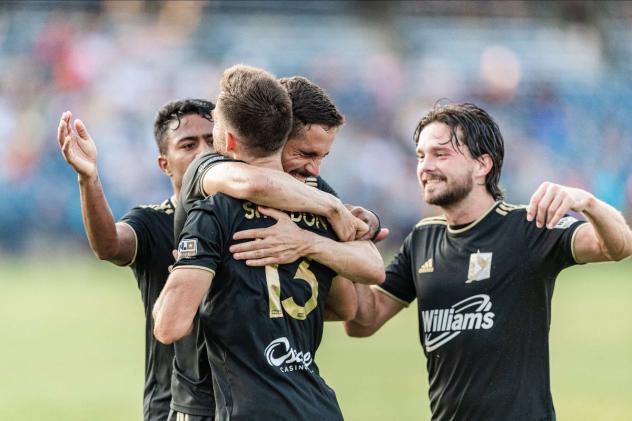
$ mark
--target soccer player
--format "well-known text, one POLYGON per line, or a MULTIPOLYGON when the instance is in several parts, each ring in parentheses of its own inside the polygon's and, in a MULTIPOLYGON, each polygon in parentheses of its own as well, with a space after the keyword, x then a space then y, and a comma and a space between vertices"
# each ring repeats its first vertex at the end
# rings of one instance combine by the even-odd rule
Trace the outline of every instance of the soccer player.
POLYGON ((496 123, 485 111, 474 105, 465 103, 437 106, 421 119, 414 136, 418 161, 417 175, 426 202, 441 208, 442 216, 423 219, 414 227, 386 271, 386 281, 379 287, 364 288, 357 284, 359 306, 356 318, 345 324, 349 336, 369 336, 416 298, 419 312, 419 334, 427 361, 432 420, 555 420, 555 414, 549 383, 549 352, 548 335, 551 317, 551 300, 557 274, 565 268, 580 263, 623 259, 632 254, 632 232, 619 212, 584 190, 545 182, 537 190, 526 207, 507 204, 498 185, 504 153, 503 137, 496 123), (568 210, 580 213, 588 220, 584 223, 567 214, 568 210))
MULTIPOLYGON (((296 76, 279 80, 288 92, 292 102, 292 128, 282 152, 281 160, 285 173, 251 165, 209 152, 195 159, 184 175, 179 205, 175 214, 175 238, 179 238, 187 214, 195 202, 219 191, 236 198, 287 210, 308 212, 327 217, 331 222, 341 221, 333 227, 340 237, 349 239, 356 234, 355 219, 347 216, 356 215, 370 226, 369 232, 357 239, 382 239, 388 232, 381 229, 377 215, 356 206, 351 213, 344 207, 331 187, 319 177, 321 162, 328 154, 336 134, 344 119, 329 96, 318 86, 304 77, 296 76), (343 219, 337 215, 347 215, 343 219), (319 190, 335 195, 324 194, 319 190)), ((178 413, 189 415, 200 421, 211 419, 208 408, 214 406, 212 395, 212 382, 205 349, 196 319, 192 330, 200 337, 196 340, 192 334, 175 343, 175 354, 174 375, 172 381, 172 410, 171 419, 176 420, 178 413)), ((356 294, 351 282, 341 277, 346 273, 339 273, 333 282, 325 307, 325 320, 348 320, 354 317, 357 305, 356 294)), ((296 252, 310 253, 304 245, 322 245, 322 242, 303 243, 289 250, 281 241, 273 243, 268 239, 261 239, 257 246, 268 246, 270 252, 274 252, 276 258, 285 258, 282 262, 291 262, 302 256, 296 252)), ((235 257, 242 259, 248 257, 248 243, 243 243, 235 257)), ((248 264, 261 264, 261 260, 250 260, 248 264)), ((273 230, 282 229, 283 220, 273 230)), ((327 266, 327 260, 322 260, 323 265, 327 266)), ((348 273, 352 278, 355 273, 348 273)))
MULTIPOLYGON (((189 214, 179 245, 178 259, 154 310, 156 319, 155 334, 161 341, 170 342, 183 336, 190 330, 201 301, 200 317, 213 370, 214 389, 217 402, 216 419, 339 419, 341 415, 333 392, 319 376, 313 357, 321 339, 324 305, 335 272, 355 263, 365 282, 380 282, 382 276, 377 269, 381 264, 379 256, 373 258, 368 266, 365 252, 353 254, 348 243, 337 243, 332 229, 324 218, 304 212, 292 213, 293 220, 310 232, 306 236, 325 236, 332 246, 323 252, 331 254, 331 270, 315 260, 300 259, 290 264, 253 268, 231 258, 229 250, 235 232, 245 229, 270 226, 273 221, 265 215, 278 218, 289 226, 295 226, 285 214, 220 194, 216 194, 197 203, 189 214)), ((281 150, 291 126, 291 104, 286 91, 272 76, 262 71, 237 65, 225 72, 222 79, 214 132, 216 149, 253 165, 281 170, 281 150)))
POLYGON ((159 151, 158 166, 171 180, 174 195, 160 204, 135 207, 115 223, 100 182, 96 163, 97 153, 96 147, 84 124, 78 119, 71 125, 72 114, 68 112, 63 113, 58 128, 58 139, 64 159, 77 172, 81 198, 81 208, 86 233, 91 247, 97 257, 121 266, 130 266, 138 283, 145 311, 146 320, 145 331, 145 358, 144 419, 148 421, 166 420, 169 414, 172 365, 174 353, 173 346, 159 343, 153 336, 153 320, 151 312, 168 276, 168 268, 174 261, 172 253, 174 241, 173 232, 174 211, 184 172, 196 154, 211 149, 213 125, 211 115, 214 106, 211 102, 199 99, 170 102, 160 109, 154 122, 154 132, 159 151))

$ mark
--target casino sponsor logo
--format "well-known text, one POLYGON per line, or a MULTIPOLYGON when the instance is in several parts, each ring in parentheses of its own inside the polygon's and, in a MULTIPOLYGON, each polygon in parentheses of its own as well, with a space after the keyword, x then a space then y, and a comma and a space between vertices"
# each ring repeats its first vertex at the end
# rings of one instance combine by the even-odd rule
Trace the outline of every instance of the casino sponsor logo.
POLYGON ((281 372, 285 373, 289 372, 306 370, 310 372, 313 371, 309 367, 313 361, 311 353, 307 352, 298 351, 290 346, 289 341, 286 337, 281 337, 272 341, 266 348, 264 352, 266 358, 269 365, 274 367, 278 367, 281 372))
POLYGON ((424 331, 424 345, 427 352, 434 351, 440 347, 465 331, 488 330, 493 327, 495 314, 491 312, 492 304, 489 296, 485 294, 478 294, 465 299, 453 305, 452 308, 427 310, 422 311, 422 319, 424 331))

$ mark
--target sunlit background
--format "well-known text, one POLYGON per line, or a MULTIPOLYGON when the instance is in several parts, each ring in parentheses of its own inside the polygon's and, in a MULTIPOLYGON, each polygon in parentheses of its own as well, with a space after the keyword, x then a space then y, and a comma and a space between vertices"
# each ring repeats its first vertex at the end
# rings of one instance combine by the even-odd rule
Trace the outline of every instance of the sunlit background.
MULTIPOLYGON (((113 269, 91 257, 82 226, 76 176, 60 156, 55 133, 61 112, 69 110, 84 121, 98 146, 100 175, 115 218, 136 204, 161 202, 171 194, 168 179, 158 170, 152 126, 156 110, 167 101, 186 97, 214 98, 221 70, 238 62, 263 67, 278 76, 305 75, 328 91, 347 119, 321 172, 344 200, 375 210, 392 233, 380 249, 389 257, 416 221, 437 211, 422 205, 415 175, 416 162, 412 137, 418 119, 438 100, 475 102, 495 116, 505 137, 506 155, 501 182, 510 203, 526 203, 538 184, 545 180, 586 188, 632 218, 632 2, 427 1, 350 1, 48 2, 7 2, 0 3, 0 287, 4 364, 0 373, 15 382, 0 382, 0 419, 140 419, 142 387, 142 307, 130 271, 113 269), (103 369, 96 375, 72 363, 86 354, 73 352, 99 340, 91 370, 103 369), (115 315, 126 319, 103 327, 115 315), (105 399, 79 394, 91 390, 105 399), (135 329, 127 337, 120 328, 135 329), (104 376, 95 390, 95 376, 104 376)), ((337 390, 348 419, 428 419, 425 372, 414 311, 406 313, 407 327, 378 336, 367 366, 345 374, 345 363, 334 357, 340 345, 351 366, 369 342, 350 341, 333 325, 331 340, 323 343, 321 366, 337 390), (398 377, 369 380, 374 366, 387 369, 393 357, 410 368, 399 376, 411 376, 413 384, 398 377), (363 388, 378 389, 388 384, 389 398, 380 403, 379 395, 362 395, 363 388), (410 346, 409 362, 397 353, 401 346, 410 346), (352 383, 362 372, 364 388, 352 383), (337 362, 336 370, 326 369, 328 360, 337 362), (404 384, 402 393, 391 388, 404 384)), ((597 291, 622 299, 604 306, 614 312, 630 295, 630 263, 572 271, 586 283, 565 277, 565 291, 558 291, 554 303, 553 342, 565 346, 564 332, 577 330, 576 344, 590 343, 594 331, 578 329, 572 312, 583 313, 595 298, 594 284, 605 285, 597 291), (570 314, 556 318, 555 308, 571 308, 570 314)), ((603 343, 617 368, 596 386, 632 397, 632 316, 622 312, 604 321, 597 313, 590 319, 599 332, 602 323, 619 327, 603 343)), ((555 384, 555 365, 584 345, 554 353, 554 399, 569 403, 557 412, 579 407, 564 419, 589 419, 601 409, 576 390, 585 391, 574 377, 555 384)), ((632 405, 623 400, 609 403, 610 419, 632 418, 632 405)), ((580 362, 596 365, 596 355, 588 352, 580 362)))

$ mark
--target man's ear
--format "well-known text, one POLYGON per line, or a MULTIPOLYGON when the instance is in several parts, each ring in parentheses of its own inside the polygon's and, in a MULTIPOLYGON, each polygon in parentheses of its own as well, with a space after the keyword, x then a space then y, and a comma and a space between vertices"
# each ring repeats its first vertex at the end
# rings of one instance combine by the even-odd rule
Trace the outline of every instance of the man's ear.
POLYGON ((228 132, 227 130, 225 140, 226 138, 226 150, 229 151, 234 151, 236 141, 234 136, 229 130, 228 132))
POLYGON ((489 154, 484 154, 477 158, 478 167, 477 165, 477 176, 485 177, 493 168, 493 160, 489 154))
POLYGON ((159 165, 160 170, 168 176, 171 177, 172 173, 169 167, 169 163, 165 156, 163 155, 159 155, 157 159, 158 167, 159 165))

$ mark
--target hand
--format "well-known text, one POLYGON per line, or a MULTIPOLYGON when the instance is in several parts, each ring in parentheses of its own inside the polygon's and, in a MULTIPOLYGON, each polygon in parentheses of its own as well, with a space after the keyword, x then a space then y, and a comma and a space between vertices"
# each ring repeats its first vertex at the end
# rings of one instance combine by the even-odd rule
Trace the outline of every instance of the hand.
POLYGON ((63 157, 78 174, 82 176, 89 177, 95 176, 97 171, 96 164, 97 150, 94 142, 88 133, 86 128, 81 120, 75 120, 73 128, 70 122, 72 115, 71 111, 67 111, 62 114, 58 128, 58 140, 63 157))
POLYGON ((246 266, 263 266, 271 264, 284 264, 293 262, 305 255, 305 251, 309 243, 309 233, 294 223, 287 214, 275 209, 259 206, 258 209, 261 213, 277 220, 276 224, 268 228, 252 229, 236 232, 233 236, 234 240, 252 239, 254 240, 233 245, 228 249, 236 260, 246 260, 246 266))
POLYGON ((365 234, 360 237, 356 237, 355 240, 369 240, 374 239, 374 243, 381 241, 388 236, 390 230, 381 228, 379 219, 375 213, 358 206, 346 205, 352 214, 367 224, 370 229, 365 234))
POLYGON ((532 196, 527 211, 527 220, 531 221, 535 219, 537 227, 542 228, 546 223, 547 229, 552 229, 566 213, 570 210, 577 212, 583 212, 588 206, 594 198, 592 194, 584 190, 560 185, 544 181, 532 196))
POLYGON ((353 215, 353 214, 346 206, 341 203, 340 207, 336 211, 335 215, 328 218, 339 240, 345 242, 354 240, 367 234, 369 230, 369 226, 360 219, 353 215))

